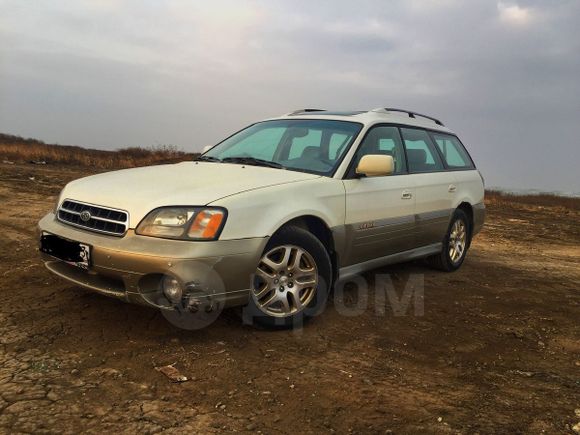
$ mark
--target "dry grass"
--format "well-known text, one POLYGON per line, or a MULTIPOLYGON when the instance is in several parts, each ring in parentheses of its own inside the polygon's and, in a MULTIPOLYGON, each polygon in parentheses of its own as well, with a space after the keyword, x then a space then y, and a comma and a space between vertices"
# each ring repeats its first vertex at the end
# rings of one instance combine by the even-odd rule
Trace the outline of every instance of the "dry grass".
MULTIPOLYGON (((26 139, 16 136, 0 134, 0 163, 7 161, 18 163, 37 162, 45 162, 49 164, 59 164, 80 166, 106 170, 126 168, 176 162, 190 160, 199 155, 195 153, 186 153, 171 145, 166 145, 146 148, 138 147, 123 148, 116 151, 107 151, 83 148, 78 146, 69 146, 48 144, 34 139, 26 139)), ((517 203, 534 206, 559 207, 579 211, 580 207, 580 198, 565 197, 549 194, 520 195, 494 190, 486 190, 486 201, 500 204, 504 203, 509 204, 517 203)))
POLYGON ((535 206, 548 207, 561 207, 577 211, 580 210, 580 198, 568 197, 560 196, 548 193, 544 194, 539 194, 521 195, 495 190, 486 190, 486 201, 492 202, 496 204, 511 204, 516 203, 535 206))
POLYGON ((167 163, 172 163, 192 159, 196 154, 182 152, 175 146, 167 145, 145 148, 137 147, 125 148, 115 151, 107 151, 83 148, 78 146, 68 146, 48 144, 34 139, 26 139, 16 136, 0 134, 0 162, 7 161, 18 163, 33 162, 45 162, 49 164, 59 164, 72 165, 102 169, 116 169, 167 163))

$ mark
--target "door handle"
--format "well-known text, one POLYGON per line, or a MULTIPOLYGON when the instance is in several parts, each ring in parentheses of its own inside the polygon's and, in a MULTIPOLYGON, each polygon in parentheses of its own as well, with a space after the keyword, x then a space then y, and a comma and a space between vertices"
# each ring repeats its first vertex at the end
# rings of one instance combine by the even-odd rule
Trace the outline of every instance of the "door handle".
POLYGON ((412 192, 408 191, 403 191, 401 197, 403 199, 411 199, 413 195, 412 196, 412 192))
POLYGON ((450 186, 449 184, 448 192, 452 193, 456 191, 457 187, 453 184, 451 184, 450 186))

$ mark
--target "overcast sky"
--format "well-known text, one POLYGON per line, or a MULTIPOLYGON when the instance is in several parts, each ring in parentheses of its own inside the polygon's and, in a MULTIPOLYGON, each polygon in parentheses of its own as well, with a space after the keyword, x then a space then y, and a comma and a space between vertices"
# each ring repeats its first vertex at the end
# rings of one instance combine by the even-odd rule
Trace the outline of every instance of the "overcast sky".
POLYGON ((436 116, 461 136, 486 178, 488 185, 580 192, 580 0, 541 0, 495 1, 491 0, 371 1, 360 0, 166 1, 77 0, 57 1, 0 0, 0 132, 36 138, 52 143, 72 144, 109 149, 136 145, 174 144, 185 150, 199 150, 253 121, 301 108, 364 109, 391 106, 407 108, 436 116))

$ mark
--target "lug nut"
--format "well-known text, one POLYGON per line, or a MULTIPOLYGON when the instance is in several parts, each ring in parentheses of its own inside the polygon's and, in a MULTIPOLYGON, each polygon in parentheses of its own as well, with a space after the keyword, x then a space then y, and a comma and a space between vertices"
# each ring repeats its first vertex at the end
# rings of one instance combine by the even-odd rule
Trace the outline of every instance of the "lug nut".
POLYGON ((280 291, 284 291, 284 286, 280 286, 279 289, 280 291))
POLYGON ((288 287, 291 288, 293 287, 293 283, 291 281, 289 284, 288 282, 288 287))

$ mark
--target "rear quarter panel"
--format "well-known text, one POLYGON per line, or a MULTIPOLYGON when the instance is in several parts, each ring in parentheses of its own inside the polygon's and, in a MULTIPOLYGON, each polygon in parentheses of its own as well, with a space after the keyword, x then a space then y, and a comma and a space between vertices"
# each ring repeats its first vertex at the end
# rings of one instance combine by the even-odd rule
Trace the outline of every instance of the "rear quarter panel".
POLYGON ((473 212, 473 222, 472 235, 475 235, 479 233, 483 227, 485 219, 484 188, 484 184, 482 178, 477 170, 472 170, 468 171, 458 171, 454 173, 457 189, 457 193, 454 206, 456 207, 463 202, 471 204, 473 212))
POLYGON ((454 209, 463 202, 467 202, 473 206, 477 204, 482 204, 484 200, 484 188, 482 179, 477 170, 470 170, 466 171, 457 171, 453 172, 455 182, 457 189, 454 201, 454 209))

